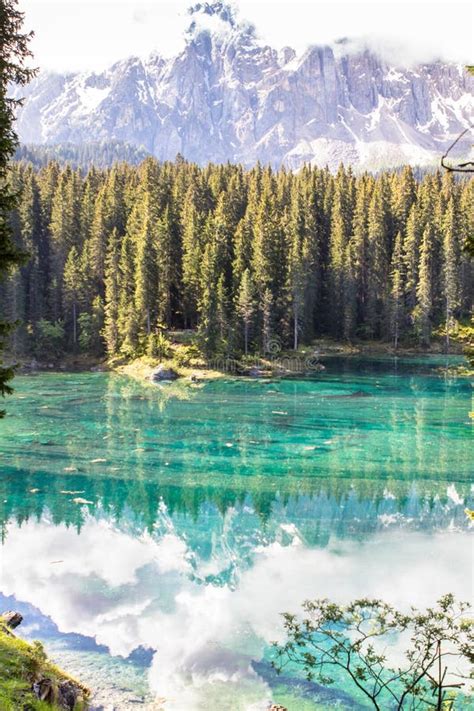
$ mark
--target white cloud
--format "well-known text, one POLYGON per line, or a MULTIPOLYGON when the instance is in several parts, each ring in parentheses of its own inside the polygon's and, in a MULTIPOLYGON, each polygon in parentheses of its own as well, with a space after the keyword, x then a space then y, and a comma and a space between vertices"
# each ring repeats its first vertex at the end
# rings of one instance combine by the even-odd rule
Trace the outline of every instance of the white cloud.
MULTIPOLYGON (((439 56, 450 61, 473 62, 473 7, 471 3, 424 0, 398 0, 381 0, 369 3, 346 0, 320 1, 310 0, 240 0, 234 3, 240 10, 240 17, 254 23, 260 36, 277 48, 289 44, 301 52, 310 44, 330 43, 341 37, 350 37, 365 42, 403 63, 428 60, 439 56)), ((189 20, 185 11, 192 2, 185 0, 20 0, 21 7, 26 11, 28 25, 36 31, 34 46, 37 64, 60 71, 76 69, 102 69, 116 60, 133 54, 146 55, 153 51, 169 56, 178 51, 183 43, 183 31, 189 20)))
MULTIPOLYGON (((341 602, 363 596, 380 597, 401 607, 413 604, 422 607, 449 591, 464 599, 472 598, 468 570, 472 567, 470 533, 457 531, 432 534, 390 529, 359 542, 332 540, 326 549, 305 547, 296 527, 286 528, 289 546, 274 541, 252 547, 252 563, 241 568, 235 586, 203 584, 201 575, 208 570, 208 561, 197 556, 170 524, 162 538, 145 535, 137 538, 108 524, 88 518, 79 537, 73 529, 30 521, 20 528, 11 526, 3 549, 0 591, 31 603, 52 618, 62 632, 75 632, 96 637, 98 643, 107 645, 114 654, 127 655, 140 644, 157 650, 150 672, 150 684, 159 696, 168 697, 167 710, 180 711, 185 708, 228 708, 258 711, 265 708, 271 695, 264 681, 253 671, 250 661, 261 657, 265 645, 281 634, 280 612, 287 610, 297 611, 304 598, 327 597, 341 602)), ((229 548, 228 557, 217 554, 215 573, 225 570, 237 552, 229 548)), ((227 526, 232 526, 232 516, 227 517, 227 526)), ((255 539, 250 530, 247 543, 255 539)))

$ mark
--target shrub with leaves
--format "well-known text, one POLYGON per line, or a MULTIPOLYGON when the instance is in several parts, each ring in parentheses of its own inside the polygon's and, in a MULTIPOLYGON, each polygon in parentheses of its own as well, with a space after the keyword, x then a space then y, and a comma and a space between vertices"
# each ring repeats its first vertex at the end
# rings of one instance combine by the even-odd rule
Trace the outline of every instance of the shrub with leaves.
POLYGON ((37 329, 35 347, 35 355, 39 358, 50 358, 54 359, 63 354, 65 334, 64 327, 62 321, 52 322, 42 318, 37 325, 37 329))
POLYGON ((444 711, 455 708, 456 698, 465 699, 472 691, 469 685, 474 661, 474 620, 469 617, 470 604, 456 601, 452 594, 441 597, 436 606, 423 611, 412 608, 409 613, 400 612, 381 600, 359 599, 346 606, 337 605, 325 599, 305 602, 303 618, 287 613, 283 614, 287 640, 284 645, 274 644, 276 655, 273 666, 279 672, 289 665, 302 669, 308 680, 315 680, 324 685, 331 685, 337 681, 350 682, 377 711, 429 709, 444 711))

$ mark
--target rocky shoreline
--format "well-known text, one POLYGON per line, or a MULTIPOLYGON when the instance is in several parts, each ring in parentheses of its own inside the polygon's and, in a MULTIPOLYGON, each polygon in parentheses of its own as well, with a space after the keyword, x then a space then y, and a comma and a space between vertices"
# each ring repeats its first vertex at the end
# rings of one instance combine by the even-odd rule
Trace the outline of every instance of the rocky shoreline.
POLYGON ((22 623, 23 617, 19 612, 9 611, 0 614, 0 666, 6 674, 7 682, 15 681, 15 687, 12 692, 10 687, 4 689, 0 678, 0 688, 3 700, 8 693, 18 710, 31 708, 31 702, 35 700, 64 711, 80 711, 88 709, 92 711, 88 703, 90 695, 89 689, 81 683, 51 663, 48 659, 41 644, 37 642, 30 644, 17 637, 15 631, 22 623))
MULTIPOLYGON (((396 350, 389 344, 381 342, 360 343, 352 344, 322 339, 314 342, 313 346, 297 351, 282 351, 264 356, 259 355, 236 358, 223 356, 207 359, 201 354, 183 358, 179 344, 172 344, 172 352, 164 357, 141 356, 131 360, 123 359, 106 360, 79 354, 60 359, 41 362, 34 358, 16 360, 12 356, 8 359, 10 364, 15 364, 17 374, 33 374, 37 372, 115 372, 156 384, 178 380, 193 383, 227 377, 264 377, 287 376, 324 371, 324 365, 320 360, 331 356, 408 357, 444 355, 444 341, 435 341, 429 349, 417 347, 401 347, 396 350)), ((463 355, 463 345, 454 342, 451 346, 449 355, 463 355)))

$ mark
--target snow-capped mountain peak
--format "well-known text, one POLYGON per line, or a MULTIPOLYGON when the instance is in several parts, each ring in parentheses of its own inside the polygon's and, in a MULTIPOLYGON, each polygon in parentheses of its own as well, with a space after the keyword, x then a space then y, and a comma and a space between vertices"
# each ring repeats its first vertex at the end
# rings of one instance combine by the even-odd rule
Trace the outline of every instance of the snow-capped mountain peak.
POLYGON ((199 43, 203 36, 207 37, 214 45, 221 46, 225 44, 243 44, 257 41, 254 25, 240 20, 237 15, 237 11, 229 4, 219 2, 194 4, 188 11, 191 21, 185 33, 185 40, 187 44, 199 43))
POLYGON ((236 26, 236 18, 234 8, 229 4, 217 1, 215 2, 208 2, 198 3, 192 6, 188 9, 188 13, 192 18, 192 24, 198 24, 199 21, 204 22, 210 18, 221 22, 232 27, 236 26))
POLYGON ((437 62, 408 69, 390 65, 368 50, 354 51, 351 41, 342 41, 335 47, 313 46, 299 56, 290 46, 277 51, 259 40, 252 25, 240 20, 231 5, 221 2, 200 2, 190 8, 184 48, 176 57, 165 59, 155 53, 145 60, 136 57, 118 62, 105 72, 61 75, 43 73, 26 89, 27 99, 19 114, 17 127, 24 143, 83 143, 91 141, 122 141, 143 147, 161 159, 172 159, 179 153, 198 163, 233 161, 251 165, 258 161, 297 169, 305 162, 336 168, 342 160, 364 170, 404 164, 429 164, 438 160, 444 149, 472 120, 474 113, 474 78, 458 66, 437 62))

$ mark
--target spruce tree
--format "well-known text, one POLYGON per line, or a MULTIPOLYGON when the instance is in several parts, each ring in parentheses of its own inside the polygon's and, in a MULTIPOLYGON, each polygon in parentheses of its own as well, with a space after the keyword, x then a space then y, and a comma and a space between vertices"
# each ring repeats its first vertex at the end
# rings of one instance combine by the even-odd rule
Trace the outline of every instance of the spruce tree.
POLYGON ((338 170, 334 183, 334 196, 332 200, 330 224, 329 247, 328 298, 327 309, 331 331, 335 337, 342 335, 343 327, 343 320, 344 266, 345 252, 351 229, 352 211, 352 205, 349 199, 348 178, 342 166, 338 170))
POLYGON ((457 231, 458 217, 454 196, 450 196, 443 222, 443 260, 444 264, 443 275, 443 289, 445 312, 446 348, 449 351, 450 339, 450 334, 454 326, 454 318, 459 305, 459 286, 458 263, 458 252, 459 248, 457 231))
POLYGON ((201 196, 195 187, 191 186, 188 191, 185 200, 182 213, 182 248, 183 252, 182 265, 183 294, 182 299, 185 327, 194 327, 196 320, 200 288, 200 269, 203 256, 203 248, 202 237, 205 227, 206 214, 198 208, 203 207, 200 203, 201 196))
POLYGON ((269 288, 266 288, 263 294, 261 307, 262 313, 262 341, 263 353, 266 355, 270 354, 271 355, 275 354, 275 350, 279 350, 279 342, 273 340, 274 309, 274 305, 272 293, 269 288))
POLYGON ((368 288, 370 261, 370 252, 368 238, 368 210, 370 195, 369 179, 363 175, 359 182, 356 199, 352 225, 352 233, 350 237, 350 244, 345 256, 345 280, 349 282, 345 290, 345 306, 350 312, 345 319, 345 334, 347 339, 349 333, 353 335, 357 325, 365 322, 367 316, 368 288))
POLYGON ((158 217, 155 206, 152 202, 149 193, 145 193, 144 200, 140 208, 142 212, 142 227, 136 240, 135 275, 135 307, 138 320, 138 329, 148 337, 157 325, 158 309, 158 280, 157 247, 158 217))
POLYGON ((111 233, 108 241, 105 268, 105 304, 104 313, 105 319, 103 335, 108 356, 112 357, 118 354, 120 345, 119 320, 120 294, 120 277, 119 273, 120 265, 120 240, 116 228, 114 228, 111 233))
POLYGON ((346 247, 343 266, 344 270, 343 310, 344 317, 343 324, 343 335, 346 340, 351 341, 355 334, 357 323, 357 302, 358 280, 359 274, 357 268, 357 261, 358 255, 355 241, 350 240, 346 247))
POLYGON ((119 293, 118 328, 120 336, 120 348, 122 353, 129 357, 136 354, 138 343, 138 333, 137 318, 135 308, 135 253, 133 241, 130 235, 126 234, 121 243, 119 267, 119 293))
POLYGON ((219 263, 218 256, 218 251, 216 241, 212 240, 207 242, 204 251, 202 262, 200 292, 198 303, 199 319, 199 336, 204 353, 209 357, 216 353, 218 348, 220 331, 219 327, 217 293, 217 284, 221 275, 217 272, 219 263))
POLYGON ((309 241, 306 231, 305 214, 298 184, 295 181, 292 193, 290 213, 287 226, 287 239, 289 243, 288 270, 288 288, 291 304, 293 327, 293 349, 298 350, 299 337, 304 321, 305 296, 309 277, 308 273, 309 263, 309 241))
POLYGON ((395 240, 392 256, 390 271, 390 286, 391 308, 391 335, 393 340, 394 348, 398 348, 403 322, 404 324, 404 300, 403 281, 404 277, 403 266, 402 241, 402 237, 399 231, 395 240))
POLYGON ((255 295, 254 287, 250 271, 247 267, 243 273, 242 278, 238 292, 236 306, 237 314, 243 323, 244 339, 244 354, 248 355, 249 340, 249 336, 253 318, 256 310, 255 295))
POLYGON ((418 205, 414 204, 412 206, 407 219, 403 245, 403 255, 405 278, 405 299, 408 312, 412 312, 416 305, 416 288, 418 280, 419 251, 421 239, 420 224, 421 224, 418 205))
POLYGON ((421 345, 425 346, 429 346, 431 337, 432 319, 432 251, 433 247, 432 238, 432 227, 428 224, 425 228, 422 240, 419 265, 419 278, 416 291, 417 295, 417 305, 414 312, 414 319, 421 345))
POLYGON ((383 325, 387 311, 386 307, 388 264, 388 235, 387 230, 386 207, 382 192, 380 183, 377 183, 372 194, 369 206, 367 230, 369 251, 369 263, 367 305, 365 329, 368 336, 378 338, 383 335, 383 325))
POLYGON ((169 207, 167 206, 159 218, 157 218, 156 229, 156 243, 155 247, 157 270, 157 316, 158 322, 161 326, 170 327, 172 319, 172 292, 176 282, 176 258, 174 241, 176 236, 169 207))
POLYGON ((63 288, 65 312, 66 319, 72 321, 72 338, 73 348, 77 346, 78 339, 77 324, 79 303, 81 296, 81 274, 79 254, 77 249, 74 245, 70 251, 64 267, 63 280, 63 288))
MULTIPOLYGON (((12 98, 8 95, 12 85, 25 86, 36 72, 26 66, 31 55, 29 44, 33 33, 22 33, 24 14, 18 10, 17 0, 2 0, 0 7, 0 278, 5 278, 11 268, 23 262, 26 257, 14 246, 9 218, 11 210, 16 206, 18 197, 11 189, 9 182, 9 164, 17 146, 17 136, 14 129, 15 113, 21 101, 12 98)), ((5 343, 5 338, 10 330, 10 325, 0 321, 0 395, 4 396, 11 391, 8 382, 13 376, 13 369, 3 367, 1 358, 5 343)))

